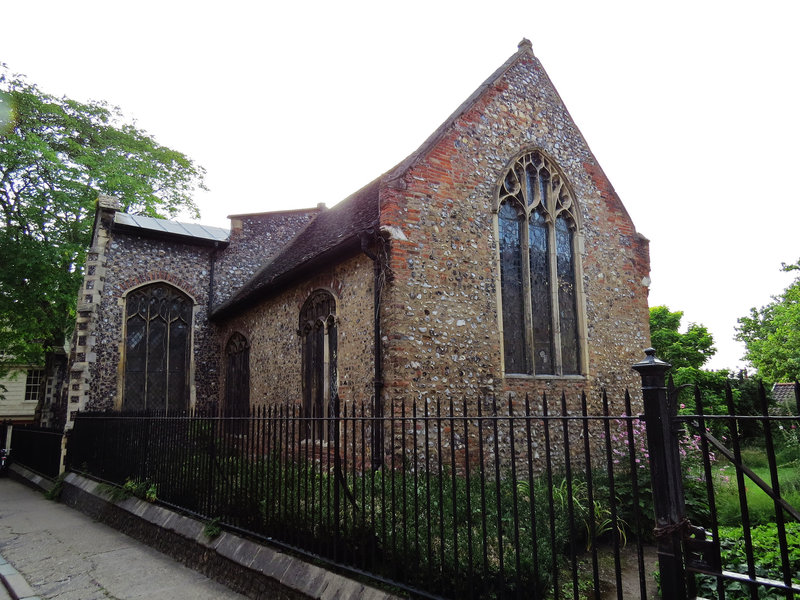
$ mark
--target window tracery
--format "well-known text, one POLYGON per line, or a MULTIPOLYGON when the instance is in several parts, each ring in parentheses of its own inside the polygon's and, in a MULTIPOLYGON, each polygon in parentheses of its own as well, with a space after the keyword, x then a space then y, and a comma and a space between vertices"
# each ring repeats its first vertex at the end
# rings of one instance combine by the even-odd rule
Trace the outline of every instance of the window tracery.
POLYGON ((188 406, 189 386, 188 378, 190 353, 190 339, 193 302, 188 296, 176 288, 164 283, 154 283, 138 289, 127 296, 125 316, 126 328, 123 406, 125 410, 151 410, 174 411, 186 410, 188 406))
MULTIPOLYGON (((224 416, 229 418, 236 417, 244 417, 249 414, 250 396, 249 398, 250 385, 249 342, 240 332, 234 332, 226 345, 225 354, 226 363, 224 416)), ((233 430, 244 429, 245 423, 241 426, 233 425, 233 430)))
POLYGON ((581 374, 577 278, 576 237, 578 222, 575 204, 568 186, 554 163, 537 150, 520 155, 509 168, 500 183, 498 195, 498 232, 501 279, 501 295, 505 372, 512 374, 564 375, 581 374))
POLYGON ((316 290, 305 302, 300 313, 299 332, 302 339, 303 387, 303 414, 308 420, 307 435, 318 440, 325 439, 333 435, 333 431, 326 431, 324 417, 337 417, 335 402, 338 389, 337 357, 338 349, 338 342, 335 299, 328 291, 316 290))

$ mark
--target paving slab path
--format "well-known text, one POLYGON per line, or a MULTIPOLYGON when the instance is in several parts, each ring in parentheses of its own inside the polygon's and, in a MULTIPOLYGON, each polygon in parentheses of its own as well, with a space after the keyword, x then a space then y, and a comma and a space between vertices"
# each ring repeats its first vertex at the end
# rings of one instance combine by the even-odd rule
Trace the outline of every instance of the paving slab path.
POLYGON ((8 478, 0 478, 0 577, 6 585, 0 585, 0 600, 9 592, 15 597, 67 600, 122 600, 147 599, 191 600, 241 599, 245 597, 212 580, 157 551, 68 507, 46 499, 42 494, 8 478))

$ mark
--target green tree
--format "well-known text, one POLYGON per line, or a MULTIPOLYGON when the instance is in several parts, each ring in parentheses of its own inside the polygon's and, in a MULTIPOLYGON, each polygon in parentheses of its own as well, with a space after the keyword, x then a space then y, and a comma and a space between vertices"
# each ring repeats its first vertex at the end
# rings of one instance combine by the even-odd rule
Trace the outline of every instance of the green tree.
POLYGON ((657 357, 671 364, 674 371, 681 368, 688 367, 698 369, 704 365, 710 357, 716 353, 712 336, 705 326, 691 323, 684 334, 679 331, 683 315, 683 311, 671 312, 667 306, 656 306, 650 308, 650 324, 651 342, 657 357))
POLYGON ((118 196, 124 211, 155 216, 199 215, 191 193, 204 187, 204 170, 181 153, 158 144, 150 135, 125 121, 119 109, 104 102, 82 102, 50 95, 0 63, 0 258, 0 352, 0 375, 13 363, 42 363, 45 353, 62 346, 74 322, 74 313, 86 250, 89 245, 96 201, 99 193, 118 196))
MULTIPOLYGON (((694 391, 696 385, 701 391, 705 414, 728 414, 727 388, 731 388, 731 396, 736 414, 755 415, 759 412, 758 390, 759 380, 747 377, 744 371, 734 375, 727 369, 713 371, 701 368, 716 351, 712 335, 704 325, 690 324, 684 334, 680 332, 683 311, 672 312, 665 305, 650 308, 651 341, 658 357, 673 365, 669 372, 675 385, 680 389, 677 402, 680 412, 687 414, 697 414, 694 391)), ((747 421, 739 424, 739 431, 743 438, 756 437, 762 426, 757 421, 747 421)), ((718 437, 727 434, 726 422, 715 420, 707 424, 718 437)))
MULTIPOLYGON (((744 342, 746 349, 745 357, 765 380, 773 382, 788 382, 800 379, 800 277, 798 277, 779 295, 773 297, 773 301, 759 309, 751 308, 749 315, 738 319, 736 339, 744 342)), ((800 269, 800 260, 796 264, 782 265, 783 271, 795 271, 800 269)))

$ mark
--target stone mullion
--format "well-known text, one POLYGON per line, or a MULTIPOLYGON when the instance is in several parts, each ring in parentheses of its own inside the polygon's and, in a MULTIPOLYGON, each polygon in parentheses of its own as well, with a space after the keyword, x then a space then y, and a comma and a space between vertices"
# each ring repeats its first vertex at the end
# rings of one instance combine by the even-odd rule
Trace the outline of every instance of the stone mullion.
POLYGON ((165 412, 169 412, 170 408, 170 381, 171 377, 170 364, 170 355, 172 326, 175 321, 177 321, 177 317, 170 320, 172 316, 171 312, 167 312, 165 331, 165 385, 164 389, 165 397, 165 412))
POLYGON ((152 321, 151 312, 151 306, 148 301, 147 310, 147 316, 145 326, 145 335, 144 339, 145 347, 145 360, 143 381, 144 385, 143 389, 144 411, 148 410, 148 403, 150 360, 150 346, 149 342, 150 338, 150 325, 152 321))
POLYGON ((550 285, 552 330, 552 337, 554 365, 554 375, 563 375, 563 365, 561 345, 560 313, 559 292, 559 284, 557 266, 555 219, 548 217, 548 256, 550 285))
POLYGON ((520 238, 520 252, 523 254, 522 259, 522 266, 524 317, 525 318, 524 329, 526 353, 526 360, 525 371, 530 374, 535 374, 534 347, 533 309, 531 285, 530 252, 529 239, 529 224, 530 212, 523 206, 523 218, 520 238))
MULTIPOLYGON (((332 416, 331 404, 332 400, 330 392, 331 388, 330 373, 330 355, 329 332, 328 322, 327 319, 321 322, 321 326, 323 331, 322 349, 323 355, 322 367, 323 371, 322 392, 323 405, 322 407, 323 411, 322 418, 332 416)), ((330 440, 331 432, 327 430, 328 437, 330 440)))

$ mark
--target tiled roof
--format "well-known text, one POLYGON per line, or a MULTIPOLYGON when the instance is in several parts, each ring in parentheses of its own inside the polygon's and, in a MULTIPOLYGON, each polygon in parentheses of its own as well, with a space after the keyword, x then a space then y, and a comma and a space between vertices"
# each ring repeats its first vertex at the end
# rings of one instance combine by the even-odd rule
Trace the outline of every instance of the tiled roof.
POLYGON ((293 277, 305 273, 329 257, 332 253, 345 247, 356 248, 361 233, 378 228, 379 212, 379 199, 380 177, 330 209, 324 210, 305 227, 274 257, 269 261, 229 300, 213 311, 213 317, 221 317, 233 310, 267 294, 293 277))
POLYGON ((432 149, 460 117, 471 108, 486 91, 523 56, 533 57, 530 41, 523 39, 516 52, 498 69, 414 152, 389 171, 329 210, 320 214, 228 301, 212 311, 212 317, 223 318, 232 313, 234 309, 249 304, 292 279, 306 274, 336 251, 349 244, 352 249, 358 241, 358 237, 362 232, 379 227, 379 190, 381 183, 390 183, 402 178, 408 170, 432 149))
POLYGON ((795 383, 775 383, 772 390, 773 402, 776 403, 786 404, 795 401, 795 383))
POLYGON ((186 223, 138 215, 133 215, 117 211, 114 215, 114 227, 131 232, 138 229, 142 234, 173 237, 198 241, 202 243, 217 242, 228 243, 230 230, 222 228, 192 223, 186 223))

